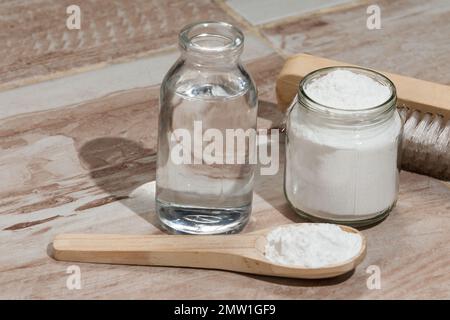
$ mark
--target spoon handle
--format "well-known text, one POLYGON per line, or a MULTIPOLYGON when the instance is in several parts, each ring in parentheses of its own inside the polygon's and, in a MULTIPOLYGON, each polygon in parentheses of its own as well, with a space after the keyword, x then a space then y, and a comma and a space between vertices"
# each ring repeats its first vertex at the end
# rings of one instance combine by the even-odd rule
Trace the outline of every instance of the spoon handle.
POLYGON ((53 244, 53 255, 56 260, 67 261, 102 263, 165 266, 174 266, 221 269, 243 271, 232 264, 244 256, 251 256, 257 253, 255 248, 258 235, 247 234, 243 235, 210 235, 206 236, 176 235, 118 235, 96 234, 62 234, 55 237, 53 244))

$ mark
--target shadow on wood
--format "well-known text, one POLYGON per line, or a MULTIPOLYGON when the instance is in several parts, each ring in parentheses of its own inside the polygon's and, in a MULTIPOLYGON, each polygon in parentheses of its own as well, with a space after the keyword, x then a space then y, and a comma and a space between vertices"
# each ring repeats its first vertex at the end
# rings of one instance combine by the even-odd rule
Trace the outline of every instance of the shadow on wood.
POLYGON ((138 188, 155 180, 156 164, 156 150, 145 148, 140 143, 127 139, 119 137, 104 137, 89 141, 82 146, 79 152, 83 165, 89 169, 91 177, 100 188, 110 195, 110 196, 93 201, 78 208, 75 210, 79 211, 116 201, 120 201, 131 210, 154 226, 161 230, 154 208, 154 194, 149 194, 149 196, 144 198, 141 197, 137 200, 130 199, 130 194, 138 188), (142 207, 148 208, 143 212, 142 207))

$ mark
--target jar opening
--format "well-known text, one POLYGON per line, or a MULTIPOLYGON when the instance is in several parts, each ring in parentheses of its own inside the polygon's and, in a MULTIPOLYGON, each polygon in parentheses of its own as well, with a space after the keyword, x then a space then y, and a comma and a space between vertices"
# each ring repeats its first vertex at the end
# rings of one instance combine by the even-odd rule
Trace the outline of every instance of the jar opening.
POLYGON ((203 55, 206 54, 221 56, 228 54, 235 53, 239 54, 242 51, 244 38, 243 33, 237 28, 229 23, 214 21, 207 21, 203 22, 191 24, 183 28, 179 36, 180 47, 185 50, 190 52, 199 53, 203 55))
POLYGON ((396 90, 392 81, 382 74, 372 70, 358 67, 348 66, 339 66, 337 67, 329 67, 316 70, 305 76, 299 85, 298 96, 298 102, 308 109, 325 115, 338 117, 353 118, 358 118, 362 120, 366 118, 372 118, 387 113, 396 107, 396 90), (389 90, 388 96, 380 103, 373 105, 365 105, 360 107, 344 108, 318 102, 307 93, 307 86, 319 79, 336 70, 342 70, 349 71, 355 74, 366 76, 385 87, 389 90))

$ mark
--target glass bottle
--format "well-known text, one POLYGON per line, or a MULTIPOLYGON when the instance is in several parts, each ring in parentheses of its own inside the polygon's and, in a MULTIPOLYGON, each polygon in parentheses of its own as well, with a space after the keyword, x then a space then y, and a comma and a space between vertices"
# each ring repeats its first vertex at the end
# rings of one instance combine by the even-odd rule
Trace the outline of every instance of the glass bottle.
POLYGON ((298 93, 287 115, 286 132, 286 159, 284 189, 287 200, 293 209, 300 215, 310 220, 360 226, 372 224, 385 218, 394 206, 397 199, 399 179, 399 151, 403 124, 396 107, 396 90, 394 84, 382 74, 366 69, 354 67, 330 67, 317 70, 305 76, 299 85, 298 93), (391 95, 380 105, 357 109, 341 109, 320 104, 307 95, 305 88, 311 83, 335 70, 347 70, 357 74, 364 75, 388 88, 391 95))
POLYGON ((227 23, 208 21, 187 25, 179 34, 180 57, 168 72, 161 84, 156 185, 156 207, 158 216, 163 227, 173 233, 206 234, 232 233, 240 231, 248 221, 252 202, 254 164, 249 160, 256 150, 257 92, 254 82, 241 63, 239 59, 243 49, 244 36, 239 29, 227 23))

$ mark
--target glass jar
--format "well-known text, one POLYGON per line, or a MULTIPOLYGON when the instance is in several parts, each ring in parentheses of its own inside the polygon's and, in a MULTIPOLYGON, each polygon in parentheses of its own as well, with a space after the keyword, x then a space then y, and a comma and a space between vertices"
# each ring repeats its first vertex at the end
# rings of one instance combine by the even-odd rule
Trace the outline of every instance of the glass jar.
POLYGON ((366 69, 354 67, 331 67, 317 70, 309 74, 300 82, 298 93, 288 112, 286 128, 286 159, 284 189, 287 200, 298 214, 310 220, 360 226, 374 223, 386 217, 395 204, 398 192, 399 160, 399 151, 403 122, 396 108, 396 90, 394 84, 382 74, 366 69), (318 103, 308 96, 305 88, 314 81, 335 70, 347 70, 357 74, 366 76, 388 88, 390 93, 389 98, 380 105, 355 109, 336 108, 318 103))
POLYGON ((249 156, 255 152, 256 142, 257 96, 255 84, 241 63, 240 58, 243 49, 244 37, 241 31, 228 23, 210 21, 187 25, 179 34, 180 57, 168 72, 161 85, 156 184, 156 207, 158 216, 163 227, 174 233, 205 234, 232 233, 240 231, 248 221, 252 203, 254 165, 249 160, 249 156), (234 141, 249 133, 242 146, 234 145, 234 141), (233 141, 228 141, 230 131, 233 141), (244 163, 236 159, 245 159, 244 163))

